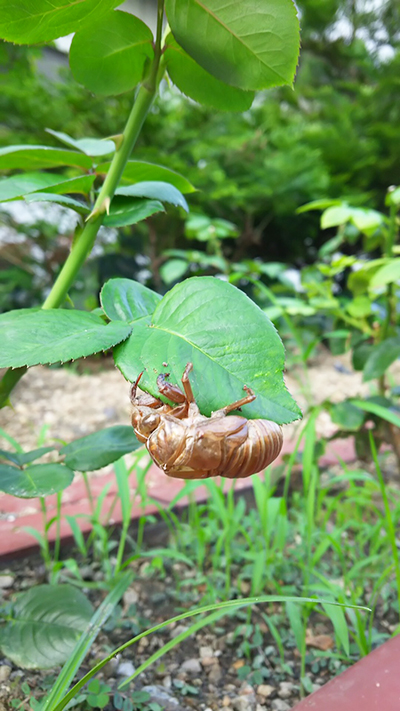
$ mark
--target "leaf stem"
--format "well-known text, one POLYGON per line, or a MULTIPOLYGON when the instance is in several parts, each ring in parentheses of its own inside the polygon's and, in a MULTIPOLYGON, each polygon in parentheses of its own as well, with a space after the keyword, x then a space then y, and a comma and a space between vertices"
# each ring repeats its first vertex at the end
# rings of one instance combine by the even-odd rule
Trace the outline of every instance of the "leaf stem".
MULTIPOLYGON (((114 155, 108 172, 93 209, 82 232, 72 245, 70 253, 63 266, 48 296, 43 304, 42 308, 47 309, 58 308, 64 302, 71 287, 80 269, 93 248, 96 238, 128 160, 139 136, 146 117, 157 93, 165 68, 162 58, 162 26, 164 11, 164 0, 158 0, 158 9, 157 32, 154 47, 154 58, 150 66, 149 71, 138 91, 121 140, 114 155)), ((26 371, 26 367, 13 369, 8 369, 0 382, 0 408, 8 404, 10 393, 26 371)))

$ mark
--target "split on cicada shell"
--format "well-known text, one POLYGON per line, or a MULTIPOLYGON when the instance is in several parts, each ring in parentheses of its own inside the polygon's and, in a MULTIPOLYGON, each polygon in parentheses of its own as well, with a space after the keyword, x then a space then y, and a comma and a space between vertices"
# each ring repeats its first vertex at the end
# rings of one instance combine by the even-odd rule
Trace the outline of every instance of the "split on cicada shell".
POLYGON ((137 396, 137 389, 142 373, 131 388, 132 424, 139 441, 144 442, 153 460, 168 476, 185 479, 201 479, 217 476, 232 478, 244 478, 260 471, 268 466, 280 453, 283 441, 282 428, 272 421, 257 419, 252 420, 230 413, 257 398, 251 389, 244 386, 246 396, 206 417, 201 414, 195 400, 189 379, 192 364, 188 362, 182 377, 182 389, 166 381, 168 374, 160 374, 156 380, 160 393, 176 404, 175 408, 146 393, 137 396))

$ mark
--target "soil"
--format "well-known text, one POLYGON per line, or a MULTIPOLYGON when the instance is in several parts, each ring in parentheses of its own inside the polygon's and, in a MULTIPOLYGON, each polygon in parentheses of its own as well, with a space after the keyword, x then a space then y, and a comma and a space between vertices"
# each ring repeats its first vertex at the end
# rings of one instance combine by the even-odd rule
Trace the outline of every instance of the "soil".
MULTIPOLYGON (((275 641, 259 612, 279 613, 282 609, 277 604, 269 606, 257 606, 249 619, 245 611, 224 617, 210 628, 205 628, 178 645, 139 676, 127 691, 130 698, 135 691, 149 691, 152 700, 165 705, 165 710, 184 711, 290 711, 300 698, 300 658, 291 635, 281 628, 284 647, 284 668, 275 641), (257 626, 259 638, 246 655, 243 645, 243 633, 249 622, 257 626), (257 668, 261 669, 263 679, 253 676, 257 668)), ((165 563, 166 575, 162 576, 147 563, 135 561, 135 579, 123 598, 121 605, 100 633, 81 669, 82 675, 104 656, 136 634, 183 611, 200 606, 204 585, 188 586, 187 601, 181 589, 178 598, 177 579, 193 578, 193 571, 180 563, 165 563)), ((162 646, 186 629, 191 620, 184 620, 141 640, 109 663, 97 677, 109 686, 111 699, 119 683, 162 646)), ((319 650, 331 650, 334 645, 331 631, 322 617, 316 614, 311 619, 307 635, 307 671, 312 689, 316 690, 345 667, 333 654, 331 659, 324 658, 319 650)), ((9 711, 11 698, 25 698, 20 686, 27 681, 34 697, 41 698, 54 680, 58 669, 38 672, 17 669, 6 659, 0 658, 0 708, 9 711)), ((31 557, 8 566, 8 574, 13 578, 12 592, 23 590, 32 585, 47 582, 44 567, 39 558, 31 557)), ((82 571, 89 584, 104 577, 95 563, 84 567, 82 571)), ((105 594, 102 590, 83 589, 97 607, 105 594)), ((11 595, 11 587, 3 591, 5 600, 11 595)), ((110 701, 106 709, 114 709, 110 701)))

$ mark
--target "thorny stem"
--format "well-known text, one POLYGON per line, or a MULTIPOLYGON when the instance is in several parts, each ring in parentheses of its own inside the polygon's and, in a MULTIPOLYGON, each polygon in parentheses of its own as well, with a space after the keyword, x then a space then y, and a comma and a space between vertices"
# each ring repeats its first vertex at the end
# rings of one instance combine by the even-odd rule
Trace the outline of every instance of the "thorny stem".
MULTIPOLYGON (((42 308, 51 309, 60 307, 67 297, 68 292, 84 262, 92 250, 100 227, 103 221, 128 160, 139 136, 144 122, 157 93, 160 82, 164 73, 164 64, 162 60, 162 26, 164 10, 164 0, 158 0, 157 23, 157 31, 154 46, 154 57, 148 73, 139 89, 120 142, 115 153, 106 177, 91 213, 82 232, 72 245, 70 253, 61 270, 48 296, 43 304, 42 308)), ((8 368, 0 384, 0 408, 8 404, 10 393, 26 371, 26 366, 12 370, 8 368)))

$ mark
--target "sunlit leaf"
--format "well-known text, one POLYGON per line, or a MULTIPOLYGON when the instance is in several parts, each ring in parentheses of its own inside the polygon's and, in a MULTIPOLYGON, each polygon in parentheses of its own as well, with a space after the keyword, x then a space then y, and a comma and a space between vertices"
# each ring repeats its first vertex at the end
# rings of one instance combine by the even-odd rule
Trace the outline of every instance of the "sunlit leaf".
POLYGON ((281 85, 292 84, 296 68, 299 51, 299 24, 296 8, 292 0, 230 0, 222 2, 218 0, 166 0, 166 12, 172 32, 179 45, 204 69, 223 82, 247 90, 259 90, 281 85))
POLYGON ((181 48, 170 33, 166 41, 165 59, 169 76, 182 93, 201 104, 207 106, 221 110, 234 111, 244 111, 250 108, 254 98, 254 92, 244 91, 224 83, 202 68, 181 48))
POLYGON ((301 412, 287 391, 283 381, 284 351, 282 343, 274 327, 261 309, 243 293, 228 283, 212 277, 190 278, 176 286, 159 302, 150 321, 144 319, 134 324, 131 337, 114 351, 116 364, 131 382, 144 369, 143 386, 154 395, 159 395, 156 380, 158 374, 165 371, 166 361, 171 383, 179 383, 186 363, 192 362, 194 367, 191 377, 194 393, 202 413, 206 415, 242 397, 244 384, 253 389, 257 397, 254 402, 242 408, 244 417, 270 419, 279 423, 290 422, 301 417, 301 412))
POLYGON ((8 41, 20 44, 33 44, 47 42, 74 32, 85 26, 90 26, 92 22, 113 8, 120 4, 120 0, 15 0, 11 3, 7 0, 0 0, 0 37, 8 41))

